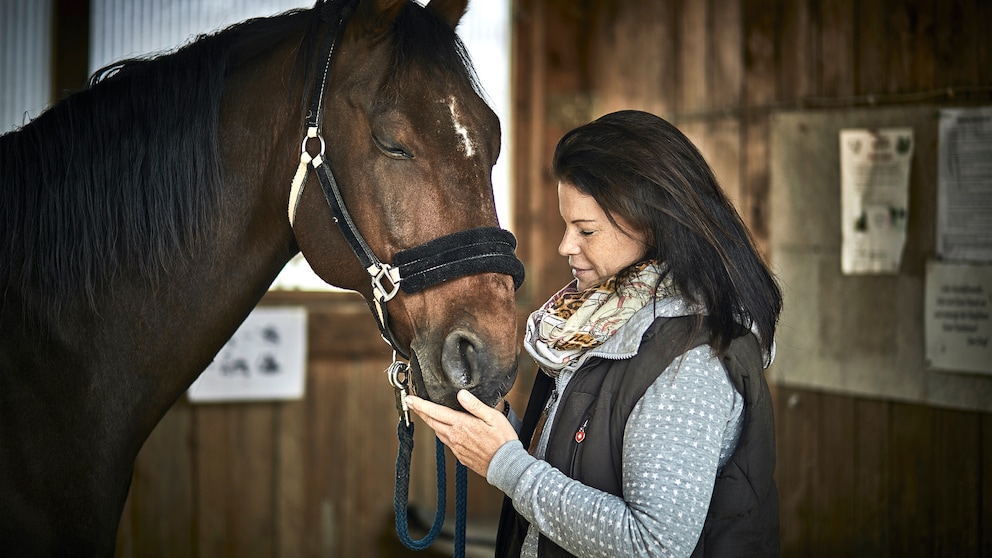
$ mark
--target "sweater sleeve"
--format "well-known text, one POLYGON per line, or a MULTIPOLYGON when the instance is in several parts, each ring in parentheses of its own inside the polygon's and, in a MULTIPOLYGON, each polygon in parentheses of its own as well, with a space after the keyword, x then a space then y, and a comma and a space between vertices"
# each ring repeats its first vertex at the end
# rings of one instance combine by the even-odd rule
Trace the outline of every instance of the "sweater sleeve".
POLYGON ((709 346, 700 346, 673 362, 639 400, 628 419, 623 444, 623 499, 584 485, 528 454, 519 442, 506 444, 496 453, 487 473, 489 482, 511 497, 518 512, 546 536, 572 554, 583 557, 640 556, 657 557, 690 556, 702 530, 727 433, 736 431, 742 409, 739 397, 729 381, 719 359, 711 356, 709 346))

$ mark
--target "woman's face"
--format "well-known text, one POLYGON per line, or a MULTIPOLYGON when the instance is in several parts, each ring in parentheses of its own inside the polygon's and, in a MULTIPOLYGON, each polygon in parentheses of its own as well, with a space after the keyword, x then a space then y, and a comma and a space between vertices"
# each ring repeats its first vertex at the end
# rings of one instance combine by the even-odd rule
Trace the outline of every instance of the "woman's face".
POLYGON ((559 249, 561 255, 568 258, 572 273, 577 280, 577 289, 584 290, 603 283, 622 269, 642 259, 647 249, 644 240, 645 236, 618 216, 614 217, 623 230, 612 224, 594 198, 582 193, 570 183, 558 182, 559 210, 566 227, 559 249))

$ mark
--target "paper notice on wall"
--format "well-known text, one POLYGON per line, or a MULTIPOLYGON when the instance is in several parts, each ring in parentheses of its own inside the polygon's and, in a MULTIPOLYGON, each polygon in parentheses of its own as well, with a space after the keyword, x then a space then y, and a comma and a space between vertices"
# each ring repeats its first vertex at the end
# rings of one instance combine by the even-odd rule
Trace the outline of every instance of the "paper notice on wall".
POLYGON ((215 402, 301 399, 304 393, 306 358, 307 315, 304 307, 256 307, 215 357, 213 361, 187 391, 190 402, 215 402))
POLYGON ((893 274, 898 272, 905 243, 908 212, 908 198, 910 167, 914 146, 913 128, 889 128, 885 129, 849 129, 840 131, 842 266, 843 274, 893 274))
POLYGON ((992 262, 992 107, 967 109, 944 109, 940 111, 939 136, 937 215, 937 252, 943 259, 992 262))
POLYGON ((926 273, 925 300, 925 316, 926 362, 927 367, 941 370, 992 374, 992 347, 988 344, 992 333, 992 265, 928 262, 926 273))

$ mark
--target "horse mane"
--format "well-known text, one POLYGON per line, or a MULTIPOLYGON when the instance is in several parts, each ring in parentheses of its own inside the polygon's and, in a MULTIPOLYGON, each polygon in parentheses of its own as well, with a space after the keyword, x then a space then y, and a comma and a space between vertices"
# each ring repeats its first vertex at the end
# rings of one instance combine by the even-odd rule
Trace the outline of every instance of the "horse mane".
POLYGON ((429 10, 408 1, 396 20, 393 31, 393 59, 386 81, 386 87, 400 87, 413 77, 412 72, 423 72, 420 77, 434 83, 440 83, 454 79, 469 85, 485 102, 489 101, 474 68, 467 48, 452 28, 445 22, 428 14, 429 10))
MULTIPOLYGON (((314 8, 241 22, 211 35, 205 35, 169 54, 119 61, 94 72, 87 87, 64 98, 23 127, 0 136, 0 298, 0 310, 9 292, 20 293, 24 306, 56 316, 65 302, 82 296, 93 307, 98 293, 125 272, 154 282, 168 270, 187 265, 200 238, 205 237, 216 210, 223 182, 218 140, 219 110, 224 80, 229 71, 248 62, 300 26, 299 14, 309 21, 293 72, 301 71, 305 85, 312 74, 320 14, 331 2, 318 0, 314 8)), ((452 29, 414 3, 408 2, 393 25, 394 59, 386 79, 387 87, 400 87, 413 71, 428 79, 442 75, 464 80, 485 100, 485 96, 465 48, 452 29)))
POLYGON ((92 306, 98 290, 123 273, 136 273, 154 282, 166 270, 184 265, 214 214, 223 180, 218 141, 219 107, 226 73, 299 27, 295 10, 279 16, 249 20, 200 38, 169 54, 120 61, 94 72, 87 87, 58 102, 22 128, 0 136, 0 297, 12 290, 21 293, 27 306, 56 313, 65 302, 82 294, 92 306))

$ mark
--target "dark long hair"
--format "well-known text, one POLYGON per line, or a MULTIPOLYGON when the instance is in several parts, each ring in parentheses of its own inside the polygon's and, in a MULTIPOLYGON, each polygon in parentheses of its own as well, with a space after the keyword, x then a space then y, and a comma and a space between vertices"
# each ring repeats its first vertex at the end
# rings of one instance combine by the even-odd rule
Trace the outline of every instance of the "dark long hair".
MULTIPOLYGON (((136 269, 141 276, 154 280, 165 270, 187 262, 198 237, 208 233, 224 182, 219 149, 220 104, 226 75, 292 34, 305 30, 293 70, 309 88, 323 11, 343 5, 346 0, 318 0, 312 10, 292 10, 279 16, 251 19, 195 41, 172 53, 117 62, 95 72, 86 88, 67 97, 23 127, 0 137, 0 296, 12 288, 25 294, 41 297, 47 309, 57 311, 62 301, 82 295, 92 303, 95 293, 126 269, 136 269)), ((465 48, 452 29, 413 3, 407 3, 391 31, 395 56, 389 82, 401 85, 413 68, 455 73, 482 94, 465 48)), ((288 89, 285 102, 307 107, 310 98, 288 89)))
POLYGON ((664 263, 678 288, 689 302, 703 305, 707 310, 712 346, 718 355, 723 355, 733 339, 741 334, 740 325, 757 330, 763 348, 770 352, 782 303, 781 291, 757 250, 745 224, 720 187, 710 167, 691 141, 674 126, 663 119, 646 112, 628 110, 609 114, 566 133, 558 143, 552 160, 552 173, 557 180, 572 184, 581 192, 594 198, 615 226, 617 215, 646 235, 649 247, 645 258, 664 263))
POLYGON ((223 183, 218 138, 220 103, 226 73, 301 26, 295 11, 280 17, 250 20, 194 42, 170 54, 117 62, 95 72, 86 88, 65 98, 23 127, 0 137, 0 296, 10 288, 36 299, 43 310, 58 312, 63 301, 83 296, 92 303, 96 292, 127 269, 153 280, 165 270, 187 262, 198 237, 208 234, 223 183))

